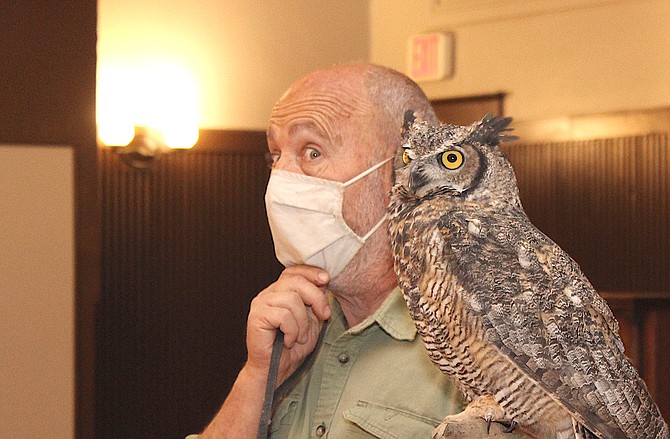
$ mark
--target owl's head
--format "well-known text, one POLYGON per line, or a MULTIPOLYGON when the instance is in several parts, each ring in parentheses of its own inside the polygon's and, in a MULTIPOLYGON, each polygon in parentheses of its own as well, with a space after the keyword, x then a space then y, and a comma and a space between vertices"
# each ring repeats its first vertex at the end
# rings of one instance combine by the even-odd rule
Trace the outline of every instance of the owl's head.
POLYGON ((448 196, 469 201, 483 201, 489 198, 519 204, 516 180, 512 167, 499 147, 501 142, 517 138, 502 134, 510 130, 509 125, 513 119, 489 115, 469 126, 448 125, 432 126, 417 120, 410 110, 405 116, 405 123, 403 127, 403 146, 399 149, 395 162, 395 176, 396 186, 403 186, 408 193, 418 198, 437 196, 448 196))

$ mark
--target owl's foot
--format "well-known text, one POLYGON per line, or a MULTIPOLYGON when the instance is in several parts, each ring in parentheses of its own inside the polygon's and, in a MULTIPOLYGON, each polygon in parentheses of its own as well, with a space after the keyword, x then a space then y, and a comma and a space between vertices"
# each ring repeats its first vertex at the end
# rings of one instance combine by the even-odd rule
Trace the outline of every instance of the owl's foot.
POLYGON ((467 406, 462 412, 455 415, 447 416, 439 426, 433 431, 432 439, 449 439, 466 438, 470 439, 479 438, 493 439, 494 438, 504 438, 507 434, 514 430, 517 425, 515 421, 508 419, 502 409, 496 402, 491 395, 482 395, 467 406), (485 425, 480 421, 485 420, 485 425), (496 423, 497 427, 491 428, 496 423))

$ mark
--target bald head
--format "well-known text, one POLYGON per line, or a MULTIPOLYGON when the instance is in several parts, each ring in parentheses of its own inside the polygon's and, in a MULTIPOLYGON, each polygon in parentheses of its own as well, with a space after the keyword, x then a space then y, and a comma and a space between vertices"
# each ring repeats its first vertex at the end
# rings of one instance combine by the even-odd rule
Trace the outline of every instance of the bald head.
POLYGON ((349 136, 352 130, 356 131, 361 129, 365 122, 374 112, 374 108, 368 98, 363 81, 363 71, 361 67, 350 66, 318 71, 310 74, 296 81, 282 97, 273 108, 270 121, 271 125, 282 126, 304 123, 314 124, 332 143, 341 144, 343 136, 349 136))
POLYGON ((409 109, 415 110, 422 119, 433 123, 436 119, 429 101, 418 85, 402 74, 386 67, 372 64, 362 63, 343 65, 313 72, 297 80, 279 100, 272 111, 270 123, 282 125, 301 119, 317 124, 321 130, 334 141, 340 141, 343 134, 350 139, 352 135, 368 137, 360 140, 374 142, 379 152, 371 155, 370 162, 394 152, 400 140, 400 131, 405 111, 409 109))

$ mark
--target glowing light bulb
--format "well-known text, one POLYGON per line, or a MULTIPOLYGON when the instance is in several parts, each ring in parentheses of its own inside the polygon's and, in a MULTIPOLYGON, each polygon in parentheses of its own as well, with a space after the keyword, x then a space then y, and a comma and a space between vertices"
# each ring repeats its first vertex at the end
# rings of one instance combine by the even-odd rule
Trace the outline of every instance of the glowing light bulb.
POLYGON ((131 121, 123 120, 116 120, 108 118, 98 123, 97 127, 98 137, 100 141, 105 145, 112 146, 126 146, 132 141, 135 135, 135 129, 133 124, 131 121))
POLYGON ((99 69, 97 92, 97 109, 96 113, 98 136, 103 144, 111 146, 124 146, 131 142, 135 134, 133 117, 127 109, 129 96, 129 91, 127 86, 128 80, 127 75, 121 70, 103 66, 99 69))
POLYGON ((135 134, 134 126, 146 127, 161 133, 164 144, 171 148, 190 148, 197 142, 199 135, 199 90, 193 74, 181 65, 170 60, 153 59, 145 61, 140 65, 125 69, 100 66, 98 78, 98 104, 97 108, 98 132, 100 139, 104 144, 123 146, 131 142, 135 134))
POLYGON ((188 149, 193 147, 198 140, 199 136, 199 131, 197 125, 188 126, 181 124, 163 129, 163 137, 166 144, 169 148, 178 149, 188 149))

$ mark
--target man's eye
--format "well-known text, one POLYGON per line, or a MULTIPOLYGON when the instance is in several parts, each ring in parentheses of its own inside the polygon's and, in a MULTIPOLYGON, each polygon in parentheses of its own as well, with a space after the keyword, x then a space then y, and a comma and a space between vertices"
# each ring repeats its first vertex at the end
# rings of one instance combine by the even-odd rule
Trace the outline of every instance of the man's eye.
POLYGON ((309 150, 308 148, 307 154, 309 159, 316 159, 320 157, 321 155, 320 151, 316 150, 317 149, 310 148, 309 150))

